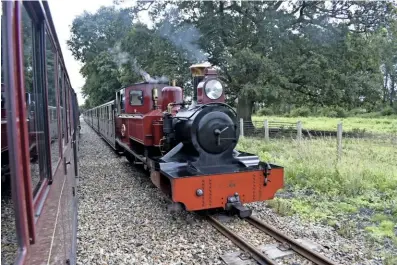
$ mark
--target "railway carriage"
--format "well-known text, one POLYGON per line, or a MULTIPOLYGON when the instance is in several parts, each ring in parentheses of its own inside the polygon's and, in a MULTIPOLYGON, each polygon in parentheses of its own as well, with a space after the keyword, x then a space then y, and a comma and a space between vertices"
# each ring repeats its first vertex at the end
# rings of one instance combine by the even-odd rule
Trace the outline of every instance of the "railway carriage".
POLYGON ((194 211, 221 208, 238 213, 242 218, 251 215, 251 211, 242 204, 251 202, 272 199, 275 194, 283 185, 283 167, 260 161, 257 155, 235 151, 239 136, 239 129, 236 112, 231 107, 224 103, 225 97, 222 85, 217 76, 216 70, 206 64, 197 64, 190 67, 193 76, 194 96, 192 102, 183 102, 183 88, 167 84, 145 82, 126 87, 117 92, 114 100, 85 112, 84 120, 96 131, 118 152, 124 153, 129 161, 136 164, 141 164, 149 171, 152 182, 176 203, 189 211, 194 211))
POLYGON ((77 186, 78 169, 79 119, 77 97, 71 86, 47 1, 2 1, 2 28, 1 35, 2 49, 1 74, 2 92, 1 96, 2 104, 2 157, 1 256, 2 264, 76 264, 77 204, 77 186))

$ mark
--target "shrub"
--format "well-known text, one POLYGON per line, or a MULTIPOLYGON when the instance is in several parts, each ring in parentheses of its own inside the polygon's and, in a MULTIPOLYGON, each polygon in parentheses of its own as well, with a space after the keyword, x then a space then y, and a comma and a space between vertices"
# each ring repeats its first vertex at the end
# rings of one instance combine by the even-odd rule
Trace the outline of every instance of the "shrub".
POLYGON ((291 117, 307 117, 311 115, 311 112, 309 108, 307 107, 298 107, 300 108, 293 109, 290 114, 291 117))
POLYGON ((356 115, 362 118, 380 118, 382 116, 380 112, 370 112, 366 113, 356 115))
POLYGON ((264 107, 266 108, 262 108, 258 110, 257 114, 261 116, 266 116, 273 115, 274 113, 272 109, 268 108, 264 107))
POLYGON ((393 112, 395 112, 393 108, 389 106, 385 107, 383 110, 382 108, 381 115, 384 116, 389 116, 393 114, 395 113, 393 112))
POLYGON ((325 107, 322 109, 321 109, 320 113, 322 116, 334 118, 342 118, 347 117, 347 112, 342 108, 338 106, 334 107, 325 107))
POLYGON ((350 109, 349 114, 352 116, 354 116, 362 114, 367 113, 367 110, 364 108, 355 108, 351 110, 350 109))

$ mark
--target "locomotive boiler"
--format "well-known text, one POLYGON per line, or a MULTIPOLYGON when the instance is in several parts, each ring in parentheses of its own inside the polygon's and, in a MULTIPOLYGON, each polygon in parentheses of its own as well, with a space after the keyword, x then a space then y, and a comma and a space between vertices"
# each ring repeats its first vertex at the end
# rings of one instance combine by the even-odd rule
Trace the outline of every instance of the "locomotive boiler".
POLYGON ((174 84, 144 83, 132 85, 117 92, 115 100, 88 111, 85 115, 85 119, 117 152, 125 154, 128 160, 136 164, 141 164, 149 171, 152 182, 166 194, 176 204, 182 205, 187 211, 193 211, 220 208, 236 212, 242 217, 250 216, 251 211, 242 204, 274 198, 275 193, 283 186, 283 167, 260 161, 257 155, 240 152, 235 149, 240 136, 237 115, 233 108, 226 104, 223 86, 215 69, 205 64, 198 64, 190 67, 193 78, 193 97, 190 103, 183 101, 183 90, 174 84))

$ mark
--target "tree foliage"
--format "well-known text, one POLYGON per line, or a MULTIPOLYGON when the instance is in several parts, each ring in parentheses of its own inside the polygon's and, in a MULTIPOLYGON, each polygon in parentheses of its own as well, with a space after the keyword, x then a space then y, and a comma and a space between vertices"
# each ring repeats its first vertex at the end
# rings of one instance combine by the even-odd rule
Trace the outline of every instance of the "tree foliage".
POLYGON ((138 69, 143 69, 151 74, 178 80, 179 85, 189 88, 189 65, 205 59, 220 69, 221 78, 225 85, 228 103, 236 105, 239 116, 249 120, 255 102, 259 102, 276 111, 284 111, 292 106, 303 106, 341 107, 346 109, 365 108, 370 111, 389 105, 396 108, 397 56, 397 30, 396 7, 390 2, 335 1, 331 2, 317 1, 251 1, 197 1, 191 2, 173 1, 140 2, 128 9, 116 8, 120 1, 116 1, 113 7, 101 8, 94 14, 85 13, 73 22, 71 38, 68 43, 76 59, 80 60, 84 65, 81 71, 86 80, 83 90, 89 104, 99 104, 111 98, 114 91, 133 82, 141 80, 138 69), (155 25, 150 28, 137 20, 138 13, 147 9, 155 25), (115 60, 115 46, 118 55, 115 60))

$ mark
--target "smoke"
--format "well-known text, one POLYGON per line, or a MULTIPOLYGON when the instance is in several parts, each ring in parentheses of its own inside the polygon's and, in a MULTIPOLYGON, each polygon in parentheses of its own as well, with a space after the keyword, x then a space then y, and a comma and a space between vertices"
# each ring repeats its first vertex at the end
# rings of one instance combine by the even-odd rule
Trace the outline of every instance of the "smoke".
POLYGON ((203 53, 198 45, 198 41, 201 35, 199 30, 198 30, 192 25, 185 24, 184 26, 175 27, 169 22, 173 20, 173 18, 177 17, 176 10, 174 10, 169 12, 169 17, 162 22, 161 26, 157 29, 157 33, 162 37, 172 42, 176 47, 181 48, 185 50, 189 53, 189 59, 195 63, 207 61, 208 56, 203 53))
MULTIPOLYGON (((163 21, 161 25, 156 32, 159 36, 172 42, 174 46, 184 50, 188 53, 188 61, 195 63, 205 62, 208 60, 208 56, 203 53, 198 44, 201 33, 192 25, 185 25, 176 27, 172 25, 171 21, 178 17, 176 9, 169 11, 169 17, 163 21)), ((165 83, 169 80, 166 76, 156 77, 151 77, 138 63, 136 59, 126 52, 122 51, 120 43, 116 43, 115 47, 108 50, 113 55, 113 59, 120 69, 124 65, 129 64, 135 73, 143 77, 146 82, 153 83, 165 83)))
POLYGON ((141 76, 144 78, 145 82, 152 83, 165 83, 169 82, 169 79, 165 76, 157 77, 151 77, 149 73, 142 69, 135 58, 131 56, 126 52, 121 51, 121 47, 120 43, 115 43, 117 44, 113 47, 115 48, 110 48, 109 51, 112 56, 114 61, 118 66, 120 69, 123 65, 130 64, 132 68, 132 69, 136 74, 141 76))
POLYGON ((146 82, 151 83, 165 83, 169 82, 169 79, 165 76, 157 77, 151 77, 150 74, 149 74, 140 67, 135 58, 132 58, 131 61, 133 70, 134 70, 137 74, 142 76, 146 82))

